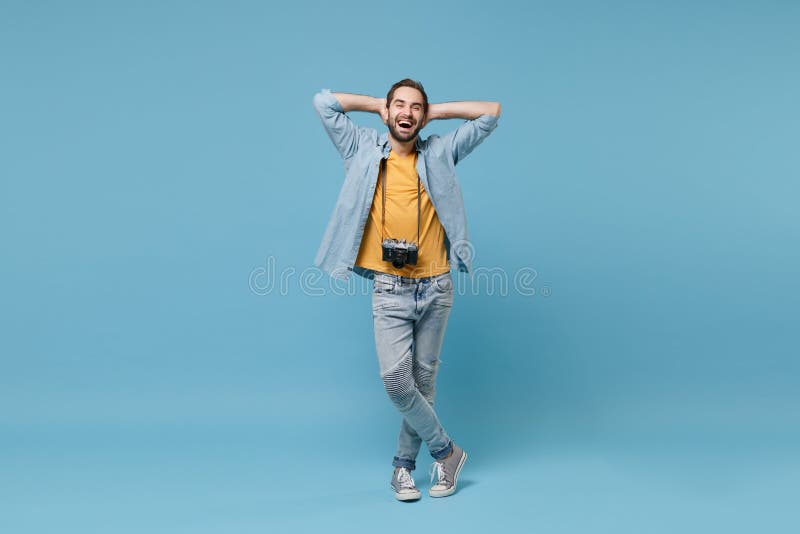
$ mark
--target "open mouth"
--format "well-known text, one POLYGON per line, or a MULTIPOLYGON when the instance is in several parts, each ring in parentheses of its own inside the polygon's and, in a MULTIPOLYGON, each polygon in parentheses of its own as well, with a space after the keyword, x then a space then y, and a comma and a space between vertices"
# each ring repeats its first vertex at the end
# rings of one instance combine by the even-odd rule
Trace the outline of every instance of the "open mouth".
POLYGON ((406 120, 402 120, 397 122, 398 127, 403 130, 409 130, 411 129, 413 125, 411 121, 406 120))

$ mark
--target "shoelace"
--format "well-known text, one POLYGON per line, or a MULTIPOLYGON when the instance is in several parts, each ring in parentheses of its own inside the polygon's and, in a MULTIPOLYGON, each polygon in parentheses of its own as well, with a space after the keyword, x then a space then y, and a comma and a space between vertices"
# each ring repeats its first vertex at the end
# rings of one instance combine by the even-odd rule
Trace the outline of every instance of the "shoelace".
POLYGON ((436 461, 431 466, 430 474, 432 479, 430 481, 433 486, 434 477, 437 477, 437 484, 446 484, 446 478, 444 466, 444 463, 436 461))
POLYGON ((401 467, 398 472, 398 480, 402 488, 415 489, 415 484, 413 478, 407 468, 403 468, 401 467))

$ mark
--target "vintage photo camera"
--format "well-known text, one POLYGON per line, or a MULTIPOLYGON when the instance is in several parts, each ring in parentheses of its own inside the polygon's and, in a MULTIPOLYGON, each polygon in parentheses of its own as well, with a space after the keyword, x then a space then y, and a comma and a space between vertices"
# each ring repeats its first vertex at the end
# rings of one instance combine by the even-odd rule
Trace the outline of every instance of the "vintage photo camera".
POLYGON ((400 269, 405 265, 416 265, 418 254, 418 247, 416 243, 386 238, 382 242, 382 257, 383 261, 391 262, 395 268, 400 269))

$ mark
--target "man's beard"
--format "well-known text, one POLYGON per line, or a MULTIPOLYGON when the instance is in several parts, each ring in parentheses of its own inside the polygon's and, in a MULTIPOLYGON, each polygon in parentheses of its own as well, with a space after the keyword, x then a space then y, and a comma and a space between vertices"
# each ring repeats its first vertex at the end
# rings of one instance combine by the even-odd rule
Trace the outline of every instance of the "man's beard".
POLYGON ((413 140, 418 134, 421 129, 421 122, 417 122, 417 127, 407 134, 399 132, 396 128, 397 118, 389 122, 388 127, 393 137, 397 140, 401 142, 407 142, 413 140))

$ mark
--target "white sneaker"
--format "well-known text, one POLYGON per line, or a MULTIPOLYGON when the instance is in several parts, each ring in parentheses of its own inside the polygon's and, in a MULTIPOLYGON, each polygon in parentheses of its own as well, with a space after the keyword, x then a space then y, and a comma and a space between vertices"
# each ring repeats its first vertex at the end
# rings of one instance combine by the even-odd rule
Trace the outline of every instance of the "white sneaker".
POLYGON ((394 470, 391 486, 395 493, 395 497, 399 500, 404 501, 415 500, 420 499, 421 495, 420 491, 417 488, 409 470, 403 466, 394 470))

